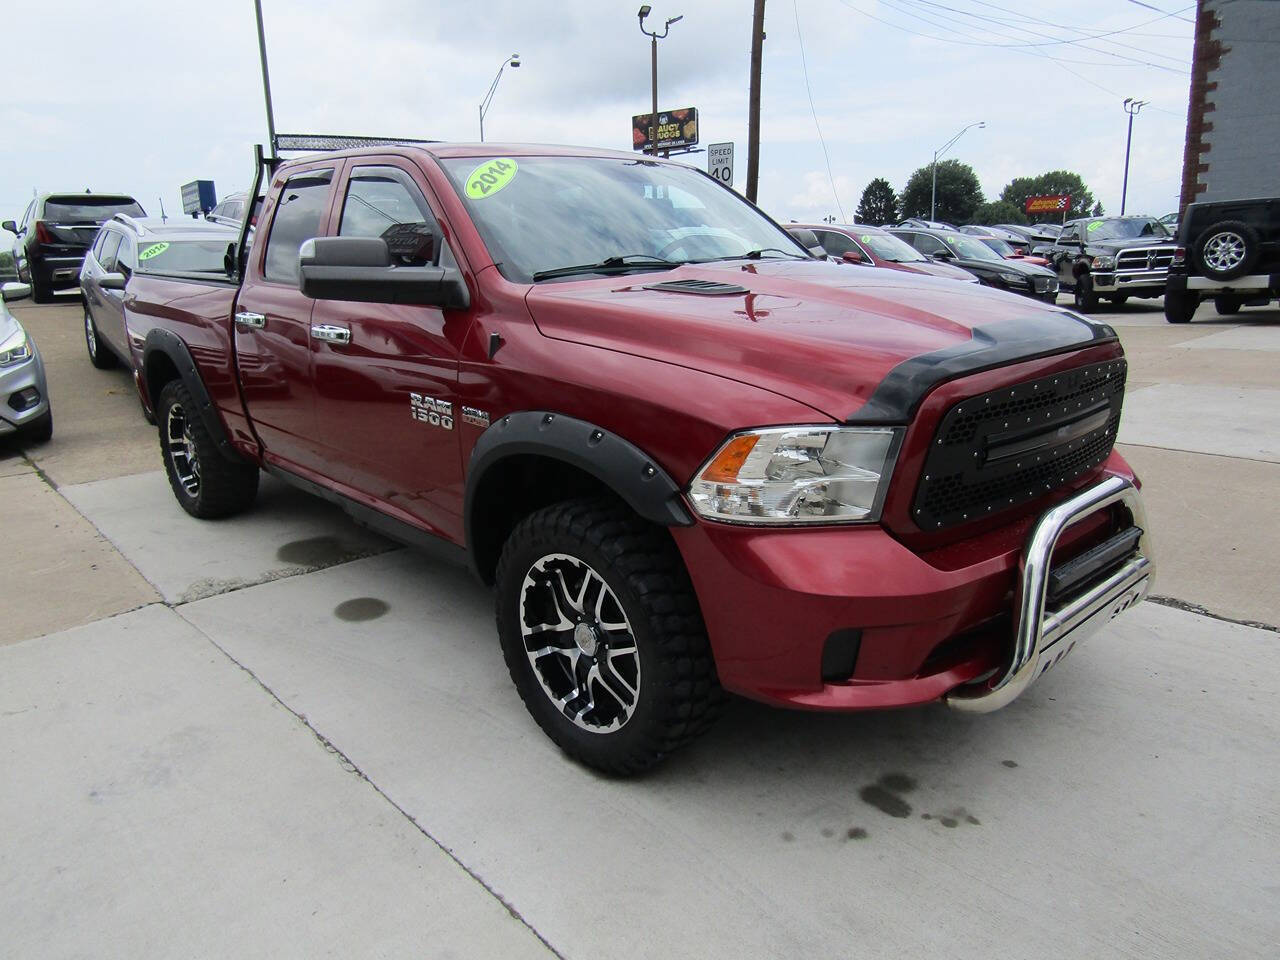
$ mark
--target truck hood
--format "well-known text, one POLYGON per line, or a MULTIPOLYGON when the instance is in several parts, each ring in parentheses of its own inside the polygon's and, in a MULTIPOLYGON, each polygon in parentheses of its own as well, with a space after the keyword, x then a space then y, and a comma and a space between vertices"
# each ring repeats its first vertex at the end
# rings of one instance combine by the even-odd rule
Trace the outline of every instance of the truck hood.
POLYGON ((905 422, 928 390, 942 381, 982 369, 1114 339, 1113 330, 1063 309, 978 285, 888 270, 860 270, 822 261, 766 260, 682 266, 676 270, 533 285, 525 298, 536 324, 545 336, 656 359, 751 384, 804 403, 833 419, 866 422, 905 422))
POLYGON ((1177 245, 1175 238, 1158 237, 1138 237, 1133 238, 1087 241, 1089 248, 1101 248, 1109 251, 1116 252, 1127 249, 1177 245))

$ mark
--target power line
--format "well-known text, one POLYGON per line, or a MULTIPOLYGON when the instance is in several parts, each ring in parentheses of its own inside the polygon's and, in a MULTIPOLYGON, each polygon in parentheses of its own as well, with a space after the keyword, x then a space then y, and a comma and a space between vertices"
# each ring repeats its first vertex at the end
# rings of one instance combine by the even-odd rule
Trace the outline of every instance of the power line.
POLYGON ((1175 12, 1164 11, 1160 8, 1148 3, 1143 0, 1129 0, 1129 2, 1141 7, 1164 14, 1166 16, 1174 17, 1189 23, 1194 23, 1194 20, 1184 17, 1179 16, 1182 10, 1175 12))
POLYGON ((820 143, 823 151, 830 183, 836 203, 840 213, 842 223, 847 221, 840 201, 833 176, 828 151, 820 127, 815 107, 808 75, 803 40, 798 12, 797 0, 793 0, 793 11, 795 19, 805 85, 820 143))

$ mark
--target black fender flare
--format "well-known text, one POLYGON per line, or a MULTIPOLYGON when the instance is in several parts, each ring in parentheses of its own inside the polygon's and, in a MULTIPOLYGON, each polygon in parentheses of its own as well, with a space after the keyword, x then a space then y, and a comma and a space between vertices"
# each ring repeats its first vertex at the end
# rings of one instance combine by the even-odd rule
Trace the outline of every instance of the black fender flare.
MULTIPOLYGON (((167 329, 153 328, 146 336, 143 348, 142 374, 144 386, 151 398, 153 411, 160 392, 148 381, 147 374, 151 359, 157 354, 162 354, 173 364, 185 386, 195 402, 200 417, 220 453, 230 461, 240 463, 246 460, 232 444, 219 414, 202 379, 187 345, 178 335, 167 329)), ((160 413, 156 410, 157 421, 160 413)))
POLYGON ((464 505, 468 551, 474 556, 475 497, 486 474, 507 458, 520 455, 538 455, 562 461, 583 471, 604 483, 641 516, 654 523, 666 526, 688 526, 694 522, 681 498, 681 488, 654 460, 633 444, 616 434, 583 420, 549 411, 524 411, 503 416, 483 433, 472 450, 467 475, 464 505))

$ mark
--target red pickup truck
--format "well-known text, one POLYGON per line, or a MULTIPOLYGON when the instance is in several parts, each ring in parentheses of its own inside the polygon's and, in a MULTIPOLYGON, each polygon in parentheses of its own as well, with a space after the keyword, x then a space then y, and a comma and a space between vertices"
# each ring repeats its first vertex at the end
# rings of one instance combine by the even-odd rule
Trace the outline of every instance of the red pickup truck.
POLYGON ((1113 329, 1067 310, 981 287, 818 261, 773 220, 707 175, 678 163, 590 149, 435 144, 383 146, 262 164, 269 185, 259 222, 228 255, 228 278, 135 272, 125 290, 126 321, 142 403, 156 418, 165 463, 177 501, 194 517, 221 517, 250 507, 261 469, 341 505, 357 519, 412 544, 432 544, 463 559, 495 590, 498 638, 513 681, 534 720, 570 755, 602 770, 630 774, 651 765, 707 728, 728 690, 775 705, 832 711, 944 702, 960 710, 987 711, 1010 702, 1089 634, 1145 595, 1154 570, 1136 478, 1114 448, 1127 366, 1113 329))

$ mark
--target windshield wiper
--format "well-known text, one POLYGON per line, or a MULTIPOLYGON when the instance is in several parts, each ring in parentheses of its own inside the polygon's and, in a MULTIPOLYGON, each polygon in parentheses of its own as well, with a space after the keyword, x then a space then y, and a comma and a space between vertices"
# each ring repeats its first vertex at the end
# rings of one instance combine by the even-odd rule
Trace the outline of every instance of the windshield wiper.
POLYGON ((682 263, 644 254, 628 254, 608 257, 597 263, 558 267, 535 272, 532 276, 533 281, 583 274, 597 273, 608 274, 623 272, 634 269, 662 269, 678 266, 682 263))
POLYGON ((764 258, 765 253, 775 253, 785 257, 797 259, 809 259, 811 258, 790 251, 772 247, 751 250, 744 253, 728 256, 713 258, 706 260, 694 261, 700 263, 719 262, 742 259, 760 260, 764 258))

